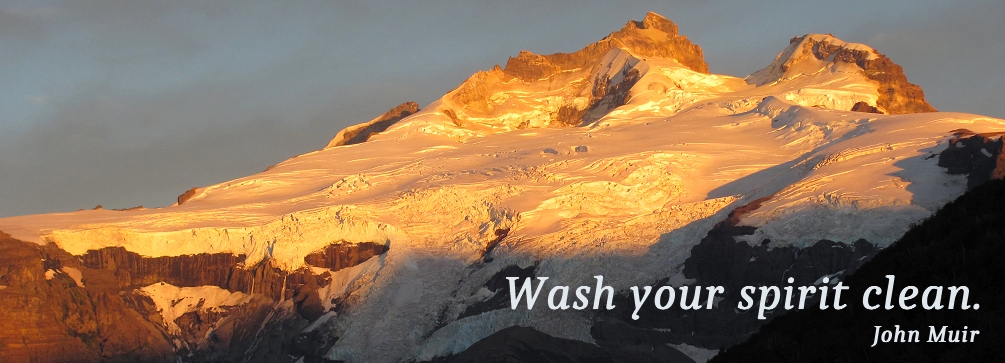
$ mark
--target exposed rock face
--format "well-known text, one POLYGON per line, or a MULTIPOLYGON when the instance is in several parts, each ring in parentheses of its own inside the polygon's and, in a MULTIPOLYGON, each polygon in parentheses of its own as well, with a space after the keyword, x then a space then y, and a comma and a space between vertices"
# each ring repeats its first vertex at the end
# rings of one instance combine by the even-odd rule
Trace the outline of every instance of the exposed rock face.
MULTIPOLYGON (((862 304, 861 299, 849 299, 847 308, 840 310, 819 310, 815 308, 791 312, 776 319, 748 340, 721 353, 710 362, 747 362, 752 357, 768 357, 775 362, 812 362, 835 361, 858 362, 957 362, 984 361, 1005 355, 1005 333, 1000 329, 1005 301, 1005 292, 1000 285, 1005 273, 1005 208, 1001 202, 1005 197, 1005 181, 991 181, 972 190, 945 206, 932 217, 909 231, 901 238, 847 278, 847 296, 862 296, 868 286, 887 286, 887 275, 895 275, 895 290, 907 286, 915 286, 923 290, 930 286, 967 286, 969 290, 968 304, 980 304, 980 309, 924 309, 920 306, 910 310, 900 308, 868 310, 862 304), (899 324, 903 330, 919 330, 922 335, 920 344, 880 344, 871 348, 875 326, 892 327, 899 324), (971 343, 927 343, 928 326, 978 330, 980 334, 971 343)), ((916 298, 908 303, 919 303, 916 298)))
POLYGON ((708 66, 704 60, 701 48, 679 33, 676 24, 658 14, 649 12, 643 21, 630 21, 620 30, 612 33, 600 41, 573 53, 558 53, 547 55, 537 55, 527 51, 521 51, 518 56, 509 58, 503 72, 507 76, 519 79, 526 82, 533 82, 561 71, 573 70, 579 68, 589 68, 611 49, 624 49, 639 57, 651 57, 670 58, 697 72, 708 73, 708 66))
POLYGON ((884 113, 877 108, 863 101, 861 101, 852 106, 851 111, 859 112, 874 113, 880 114, 884 113))
POLYGON ((884 55, 878 54, 879 58, 874 60, 864 59, 855 59, 857 64, 862 68, 869 79, 879 82, 877 106, 892 114, 902 114, 926 112, 936 112, 937 110, 926 101, 923 90, 918 86, 909 82, 901 67, 884 55))
POLYGON ((193 187, 177 197, 177 204, 180 205, 184 203, 196 195, 198 191, 198 187, 193 187))
POLYGON ((761 85, 777 81, 784 78, 793 76, 789 70, 797 70, 809 61, 818 61, 828 63, 833 71, 843 71, 843 65, 852 65, 860 69, 867 78, 878 83, 878 98, 875 107, 890 114, 902 114, 938 111, 925 100, 923 89, 909 82, 901 67, 884 55, 864 45, 844 42, 829 35, 811 34, 790 39, 790 45, 773 64, 753 74, 751 79, 761 85))
POLYGON ((388 251, 389 247, 386 245, 369 242, 357 243, 359 244, 342 243, 330 244, 323 249, 304 256, 305 263, 317 267, 323 267, 335 271, 348 267, 355 266, 375 256, 380 255, 388 251))
POLYGON ((629 91, 641 77, 638 70, 626 64, 618 75, 621 80, 616 83, 611 78, 606 76, 598 78, 595 82, 586 107, 581 109, 570 105, 565 105, 559 108, 555 114, 554 119, 558 125, 567 126, 578 126, 596 121, 615 108, 624 105, 629 95, 629 91))
POLYGON ((489 263, 493 261, 492 253, 499 243, 503 241, 507 237, 510 232, 510 229, 497 229, 494 233, 496 237, 492 240, 487 243, 484 252, 482 256, 482 261, 485 263, 489 263))
MULTIPOLYGON (((242 305, 219 307, 211 309, 198 309, 181 315, 173 321, 180 329, 180 333, 171 337, 174 343, 179 345, 174 349, 177 356, 185 357, 183 361, 200 362, 237 361, 268 361, 247 353, 255 348, 255 340, 262 326, 272 320, 292 320, 289 313, 277 307, 275 301, 255 294, 252 300, 242 305)), ((156 310, 146 307, 151 315, 157 314, 156 310)), ((262 355, 275 355, 282 352, 267 352, 262 355)), ((132 296, 146 297, 133 292, 132 296)), ((139 311, 143 311, 141 307, 135 307, 139 311)))
POLYGON ((30 362, 130 362, 134 361, 155 362, 172 362, 176 359, 167 337, 145 316, 130 308, 119 292, 115 277, 109 272, 92 270, 80 265, 76 258, 53 246, 43 246, 13 239, 0 231, 0 287, 0 352, 2 360, 9 363, 30 362), (76 271, 82 274, 82 287, 68 271, 76 271))
MULTIPOLYGON (((162 281, 177 286, 216 286, 232 291, 263 295, 274 300, 283 300, 292 298, 297 290, 310 282, 318 286, 326 286, 327 273, 319 276, 314 275, 308 267, 289 273, 273 266, 267 261, 254 266, 244 266, 245 256, 225 253, 189 255, 169 257, 145 257, 120 247, 109 247, 98 250, 91 250, 79 258, 85 267, 113 272, 122 289, 132 289, 162 281)), ((357 265, 372 257, 388 251, 386 246, 368 242, 358 244, 336 243, 305 257, 305 262, 313 266, 327 268, 333 271, 357 265)))
POLYGON ((530 266, 525 268, 521 268, 516 265, 510 265, 496 273, 486 282, 485 287, 495 294, 491 297, 487 299, 468 306, 456 319, 461 319, 465 317, 477 315, 486 312, 498 309, 506 308, 510 306, 511 298, 507 277, 518 277, 520 282, 526 278, 536 278, 535 274, 536 266, 530 266))
POLYGON ((344 145, 349 145, 361 143, 366 141, 373 135, 384 131, 389 127, 401 120, 419 111, 419 105, 415 102, 410 101, 401 104, 391 109, 380 116, 368 122, 348 127, 340 131, 326 147, 327 148, 344 145))
POLYGON ((950 139, 948 148, 940 153, 938 165, 947 168, 950 174, 968 174, 968 190, 993 179, 1005 179, 1005 154, 1003 150, 1004 145, 1002 137, 1005 133, 980 134, 964 129, 954 131, 955 137, 950 139))
MULTIPOLYGON (((173 362, 182 356, 187 361, 288 361, 290 355, 319 360, 336 339, 326 328, 302 332, 308 325, 326 312, 317 290, 331 283, 330 273, 316 275, 307 267, 288 274, 266 262, 250 267, 243 266, 244 256, 212 254, 148 258, 115 246, 89 251, 83 256, 73 256, 53 245, 42 246, 13 239, 0 231, 0 325, 0 354, 5 362, 173 362), (181 331, 171 333, 152 299, 135 289, 160 282, 182 287, 217 286, 231 291, 253 294, 245 304, 184 312, 173 322, 181 331), (276 304, 290 299, 293 304, 276 304), (269 326, 277 330, 270 332, 263 330, 269 326)), ((335 243, 306 256, 305 263, 335 271, 356 265, 387 251, 387 245, 335 243)))

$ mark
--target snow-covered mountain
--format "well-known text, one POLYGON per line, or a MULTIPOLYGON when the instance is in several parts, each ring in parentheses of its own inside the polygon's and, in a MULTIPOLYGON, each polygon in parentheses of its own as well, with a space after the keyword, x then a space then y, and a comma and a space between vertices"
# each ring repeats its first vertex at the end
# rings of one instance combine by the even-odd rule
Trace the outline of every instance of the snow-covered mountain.
POLYGON ((26 332, 0 332, 16 362, 55 344, 82 357, 140 357, 153 360, 313 361, 320 358, 356 362, 425 361, 461 353, 480 340, 514 325, 531 328, 552 338, 615 347, 640 345, 681 352, 697 362, 743 340, 763 322, 729 304, 683 317, 673 309, 631 321, 621 311, 510 309, 505 276, 549 276, 549 284, 593 285, 597 274, 622 294, 631 285, 740 285, 777 283, 790 276, 805 284, 846 273, 975 183, 1005 174, 1000 137, 989 133, 1005 131, 1005 120, 969 114, 936 112, 895 63, 872 48, 816 33, 796 38, 768 66, 744 78, 709 73, 701 52, 669 20, 652 13, 578 52, 543 55, 522 52, 505 65, 475 74, 431 105, 402 104, 379 118, 341 131, 326 148, 289 159, 258 174, 192 190, 170 207, 122 211, 92 210, 0 219, 8 256, 35 256, 0 276, 1 293, 38 297, 35 303, 0 300, 36 314, 18 318, 39 328, 26 332), (85 307, 47 311, 46 301, 85 307), (134 328, 111 328, 110 318, 134 324, 134 328), (15 348, 23 338, 50 343, 15 348))

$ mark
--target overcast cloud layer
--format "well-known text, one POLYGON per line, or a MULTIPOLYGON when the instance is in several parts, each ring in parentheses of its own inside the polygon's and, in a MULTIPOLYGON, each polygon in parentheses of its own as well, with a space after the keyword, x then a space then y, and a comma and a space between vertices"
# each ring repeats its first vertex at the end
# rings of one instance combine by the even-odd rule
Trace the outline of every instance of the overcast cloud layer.
POLYGON ((476 72, 503 63, 524 48, 536 53, 573 52, 653 10, 666 16, 703 49, 712 72, 744 76, 768 64, 793 36, 809 33, 831 33, 844 40, 869 44, 902 65, 911 81, 922 86, 930 103, 939 109, 1005 117, 1005 71, 1000 67, 1005 56, 1005 2, 998 0, 952 1, 899 0, 877 5, 870 1, 835 2, 707 0, 618 2, 606 1, 518 1, 286 2, 282 5, 216 1, 180 1, 76 0, 0 2, 0 216, 75 210, 100 204, 108 208, 169 206, 182 191, 251 174, 290 157, 323 147, 340 128, 368 120, 403 101, 415 101, 425 106, 476 72))

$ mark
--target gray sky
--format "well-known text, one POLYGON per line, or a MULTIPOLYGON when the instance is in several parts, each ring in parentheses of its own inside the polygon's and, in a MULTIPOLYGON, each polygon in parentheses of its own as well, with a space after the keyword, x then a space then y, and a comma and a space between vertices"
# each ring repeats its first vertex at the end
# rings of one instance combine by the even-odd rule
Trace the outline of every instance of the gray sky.
POLYGON ((869 44, 904 67, 910 81, 922 86, 930 103, 942 111, 963 111, 1005 118, 1005 71, 1001 67, 1005 54, 1005 3, 1000 0, 956 0, 840 1, 729 0, 637 1, 437 1, 365 2, 337 1, 264 3, 240 1, 145 1, 123 0, 24 1, 0 0, 0 216, 75 210, 100 204, 108 208, 169 206, 182 191, 247 175, 293 156, 323 147, 341 127, 369 120, 401 102, 415 101, 424 106, 456 86, 475 71, 488 69, 525 49, 537 53, 572 52, 654 10, 679 24, 681 31, 703 48, 712 72, 744 76, 768 64, 793 36, 829 32, 845 40, 869 44))

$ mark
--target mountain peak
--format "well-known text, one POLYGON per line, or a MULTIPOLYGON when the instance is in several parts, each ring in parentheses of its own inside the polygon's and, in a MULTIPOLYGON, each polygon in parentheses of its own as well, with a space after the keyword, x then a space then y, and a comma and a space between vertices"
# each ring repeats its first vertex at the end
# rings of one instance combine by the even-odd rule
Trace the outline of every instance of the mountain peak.
POLYGON ((925 100, 923 90, 918 86, 909 82, 902 67, 871 47, 863 44, 846 42, 830 34, 807 34, 800 37, 792 37, 789 44, 770 65, 748 76, 747 81, 758 86, 772 84, 825 72, 861 72, 867 79, 878 83, 876 107, 885 113, 900 114, 937 111, 925 100))
POLYGON ((840 52, 848 52, 844 56, 850 56, 853 58, 848 58, 834 59, 852 63, 853 59, 857 61, 860 59, 869 60, 875 59, 881 56, 876 50, 866 44, 846 42, 834 36, 833 34, 828 33, 826 34, 807 34, 801 37, 795 37, 790 40, 790 44, 796 44, 796 47, 807 53, 811 53, 818 59, 825 59, 840 52))
POLYGON ((613 47, 620 48, 640 57, 649 57, 670 58, 695 71, 708 73, 708 67, 703 57, 703 52, 699 46, 690 42, 686 36, 679 34, 679 30, 677 25, 663 16, 650 11, 641 22, 634 20, 630 21, 620 30, 612 33, 596 44, 607 42, 613 47))
POLYGON ((645 18, 641 21, 631 20, 626 24, 626 28, 633 26, 637 29, 656 29, 668 34, 677 35, 678 31, 677 25, 665 17, 654 12, 648 12, 645 18))
POLYGON ((580 125, 597 120, 609 111, 624 104, 628 98, 630 89, 640 78, 650 57, 668 60, 667 66, 708 74, 708 69, 701 48, 679 33, 676 25, 659 14, 649 12, 642 21, 631 20, 621 29, 575 52, 541 55, 525 50, 508 59, 504 67, 497 66, 489 70, 476 73, 444 98, 444 103, 439 106, 455 125, 475 125, 505 129, 580 125))
POLYGON ((708 66, 704 60, 701 48, 679 33, 677 25, 659 14, 650 11, 642 21, 631 20, 621 29, 610 34, 601 40, 573 53, 557 53, 546 55, 538 55, 525 50, 520 52, 516 57, 510 57, 503 69, 507 75, 529 82, 536 81, 561 71, 590 67, 612 49, 619 48, 639 57, 656 57, 673 59, 682 65, 698 72, 708 73, 708 66))

